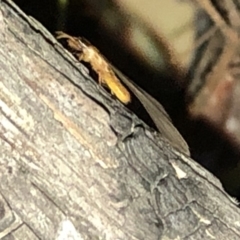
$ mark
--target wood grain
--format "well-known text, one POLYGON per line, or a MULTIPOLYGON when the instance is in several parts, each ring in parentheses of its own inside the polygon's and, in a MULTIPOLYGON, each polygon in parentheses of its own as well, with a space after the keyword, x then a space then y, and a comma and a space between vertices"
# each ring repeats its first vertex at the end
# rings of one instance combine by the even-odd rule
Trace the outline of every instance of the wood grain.
POLYGON ((164 136, 154 133, 140 120, 125 108, 89 77, 85 68, 74 60, 40 24, 25 15, 11 1, 3 0, 0 6, 0 128, 0 239, 70 239, 62 236, 68 234, 74 239, 208 239, 215 237, 219 239, 239 239, 240 231, 240 211, 234 202, 223 190, 218 180, 190 159, 177 151, 164 141, 164 136))

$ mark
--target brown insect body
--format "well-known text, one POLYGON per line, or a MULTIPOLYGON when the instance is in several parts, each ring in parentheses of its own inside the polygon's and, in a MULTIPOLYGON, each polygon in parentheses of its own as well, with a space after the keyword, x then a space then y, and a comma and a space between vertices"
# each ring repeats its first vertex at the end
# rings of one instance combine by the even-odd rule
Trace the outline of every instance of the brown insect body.
POLYGON ((125 104, 130 103, 131 99, 130 93, 128 91, 121 83, 114 73, 106 59, 102 56, 100 52, 87 41, 85 39, 73 37, 69 35, 62 32, 57 32, 57 39, 67 39, 68 46, 70 47, 74 54, 78 59, 79 61, 83 61, 89 63, 94 71, 98 74, 98 79, 99 83, 107 86, 110 90, 112 94, 116 96, 119 100, 125 104))
POLYGON ((131 100, 129 92, 125 88, 121 83, 117 77, 118 76, 130 89, 142 103, 153 120, 157 127, 159 131, 175 148, 189 156, 190 156, 188 145, 177 130, 173 125, 168 115, 161 104, 155 100, 155 99, 129 79, 116 68, 109 63, 99 52, 99 51, 84 39, 73 37, 66 34, 62 32, 57 32, 58 39, 66 39, 68 44, 72 51, 79 61, 83 60, 84 61, 90 63, 91 67, 98 73, 99 79, 100 84, 106 84, 113 94, 121 101, 126 104, 131 100))

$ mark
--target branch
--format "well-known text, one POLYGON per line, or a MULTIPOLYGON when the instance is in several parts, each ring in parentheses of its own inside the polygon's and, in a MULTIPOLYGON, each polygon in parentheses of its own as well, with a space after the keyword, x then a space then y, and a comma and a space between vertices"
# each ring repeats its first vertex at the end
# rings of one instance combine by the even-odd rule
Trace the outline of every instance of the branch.
POLYGON ((72 223, 76 229, 75 239, 207 239, 213 236, 220 239, 238 239, 240 234, 240 211, 232 200, 223 190, 217 179, 190 159, 172 148, 159 134, 154 133, 144 124, 92 80, 84 67, 73 59, 44 28, 25 15, 11 1, 3 0, 0 6, 0 74, 1 78, 0 87, 0 210, 0 239, 9 234, 16 239, 64 239, 56 236, 61 225, 61 233, 72 230, 68 222, 72 223))

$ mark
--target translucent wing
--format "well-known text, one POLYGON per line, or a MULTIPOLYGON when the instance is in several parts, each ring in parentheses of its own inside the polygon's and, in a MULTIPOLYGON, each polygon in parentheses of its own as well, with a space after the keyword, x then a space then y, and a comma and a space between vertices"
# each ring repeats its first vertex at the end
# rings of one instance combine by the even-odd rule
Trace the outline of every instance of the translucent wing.
POLYGON ((181 152, 186 154, 186 155, 190 156, 189 148, 187 144, 181 135, 178 131, 173 125, 169 116, 161 104, 149 94, 134 83, 116 68, 113 65, 112 68, 116 74, 133 93, 138 98, 149 114, 159 131, 172 145, 174 147, 181 152))

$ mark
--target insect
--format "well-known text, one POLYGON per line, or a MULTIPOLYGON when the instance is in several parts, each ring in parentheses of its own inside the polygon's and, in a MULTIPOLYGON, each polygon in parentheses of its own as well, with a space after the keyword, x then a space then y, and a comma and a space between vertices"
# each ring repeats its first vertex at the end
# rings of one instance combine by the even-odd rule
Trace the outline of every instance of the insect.
POLYGON ((63 32, 59 31, 60 32, 56 32, 57 36, 56 39, 66 39, 69 47, 73 53, 79 61, 83 61, 89 63, 94 71, 98 74, 98 78, 99 84, 106 85, 110 90, 112 94, 116 96, 119 100, 125 104, 127 104, 131 101, 131 97, 129 91, 122 85, 120 81, 115 74, 107 60, 103 57, 99 51, 86 40, 82 38, 77 37, 73 37, 63 32))
POLYGON ((121 101, 126 104, 130 102, 131 98, 130 94, 127 89, 123 86, 118 78, 120 78, 129 89, 133 92, 143 105, 153 120, 160 133, 177 149, 182 152, 189 156, 190 155, 188 145, 174 126, 171 121, 168 115, 161 104, 146 92, 134 83, 116 68, 107 61, 100 53, 97 49, 84 39, 71 36, 65 33, 61 32, 56 32, 57 36, 57 39, 66 39, 69 47, 78 60, 90 63, 94 71, 98 72, 99 79, 99 83, 107 85, 111 92, 121 101))

